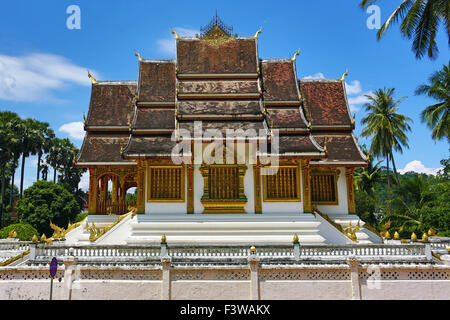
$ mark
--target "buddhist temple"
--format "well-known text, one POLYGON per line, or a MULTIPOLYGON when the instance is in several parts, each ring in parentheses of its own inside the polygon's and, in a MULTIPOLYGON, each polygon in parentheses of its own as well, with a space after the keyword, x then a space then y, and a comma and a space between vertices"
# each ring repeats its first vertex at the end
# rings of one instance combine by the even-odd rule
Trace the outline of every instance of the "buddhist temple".
MULTIPOLYGON (((216 15, 208 25, 201 28, 197 37, 181 37, 172 29, 176 43, 176 58, 165 60, 145 59, 135 50, 138 66, 137 81, 100 81, 90 75, 92 82, 90 105, 84 124, 86 135, 75 165, 89 169, 89 220, 97 225, 116 221, 117 217, 127 213, 126 193, 129 188, 137 187, 136 218, 124 219, 106 239, 105 243, 143 243, 159 241, 162 233, 175 242, 227 242, 234 243, 261 242, 282 243, 291 241, 295 233, 302 243, 323 243, 380 242, 381 238, 370 230, 355 214, 353 168, 367 166, 366 157, 360 149, 353 133, 355 122, 350 113, 345 88, 345 75, 337 79, 304 80, 298 77, 299 52, 287 54, 288 58, 264 59, 259 56, 258 45, 261 29, 253 36, 240 37, 216 15)), ((72 242, 81 241, 75 237, 72 242)))

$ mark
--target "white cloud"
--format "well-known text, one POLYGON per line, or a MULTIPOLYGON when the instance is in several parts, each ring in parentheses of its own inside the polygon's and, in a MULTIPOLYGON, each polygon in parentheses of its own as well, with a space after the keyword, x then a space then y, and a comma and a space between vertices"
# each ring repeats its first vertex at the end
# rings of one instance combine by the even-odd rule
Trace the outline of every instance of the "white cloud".
POLYGON ((86 172, 82 174, 80 182, 78 187, 84 191, 88 191, 89 189, 89 171, 86 172))
MULTIPOLYGON (((34 53, 17 57, 4 55, 0 54, 0 99, 15 101, 57 100, 52 95, 52 91, 71 84, 82 85, 89 85, 90 81, 87 75, 86 68, 74 64, 69 60, 62 56, 44 53, 34 53)), ((96 72, 91 71, 91 73, 96 74, 96 72)))
POLYGON ((361 93, 362 90, 360 81, 356 80, 353 80, 349 85, 346 81, 346 91, 347 95, 355 95, 361 93))
POLYGON ((423 173, 433 175, 437 175, 438 171, 442 169, 443 168, 427 168, 423 165, 421 161, 417 160, 410 161, 412 162, 407 163, 404 169, 399 169, 398 172, 402 174, 413 171, 414 172, 419 173, 423 173))
POLYGON ((72 122, 62 125, 58 130, 58 131, 68 133, 70 137, 74 138, 75 139, 83 139, 85 134, 84 130, 84 126, 83 122, 72 122))
POLYGON ((311 79, 325 79, 325 78, 324 74, 319 72, 320 73, 313 74, 315 75, 311 75, 304 77, 302 78, 306 80, 311 79))
MULTIPOLYGON (((175 56, 176 52, 176 44, 173 34, 172 37, 157 40, 158 47, 161 52, 175 56)), ((199 34, 199 31, 195 29, 191 29, 178 27, 172 28, 177 32, 179 36, 184 37, 193 37, 197 34, 199 34)))

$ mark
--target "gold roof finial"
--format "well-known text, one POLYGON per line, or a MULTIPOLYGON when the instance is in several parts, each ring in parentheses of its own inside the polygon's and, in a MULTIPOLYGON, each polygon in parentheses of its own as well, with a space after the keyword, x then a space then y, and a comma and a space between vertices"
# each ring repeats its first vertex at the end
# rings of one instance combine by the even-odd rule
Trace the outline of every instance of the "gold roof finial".
POLYGON ((255 33, 254 38, 256 38, 257 39, 259 34, 262 32, 262 27, 260 27, 260 29, 255 33))
POLYGON ((179 39, 180 38, 177 32, 172 29, 174 28, 171 28, 171 33, 175 35, 175 39, 179 39))
POLYGON ((344 81, 346 76, 348 76, 348 69, 346 69, 346 71, 342 76, 340 80, 340 81, 344 81))
POLYGON ((352 125, 355 125, 355 121, 356 113, 354 113, 353 116, 351 123, 352 121, 352 125))
POLYGON ((300 49, 298 49, 298 50, 291 59, 292 61, 296 61, 296 57, 300 54, 300 49))
POLYGON ((86 123, 86 117, 84 111, 83 113, 83 118, 84 126, 86 123))
POLYGON ((92 84, 96 83, 97 81, 93 75, 91 74, 90 73, 88 69, 88 76, 91 80, 92 84))
MULTIPOLYGON (((326 136, 324 139, 324 148, 323 146, 324 152, 327 152, 327 143, 328 139, 326 136)), ((353 226, 351 224, 351 222, 350 220, 349 227, 353 226)))
POLYGON ((136 52, 138 51, 134 50, 134 55, 137 56, 139 61, 142 61, 142 58, 140 54, 136 52))

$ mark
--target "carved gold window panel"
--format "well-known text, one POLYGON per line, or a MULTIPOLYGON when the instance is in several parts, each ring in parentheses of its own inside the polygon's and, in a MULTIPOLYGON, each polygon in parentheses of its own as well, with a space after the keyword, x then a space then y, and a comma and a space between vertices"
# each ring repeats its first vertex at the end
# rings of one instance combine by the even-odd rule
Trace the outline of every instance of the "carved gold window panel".
POLYGON ((311 199, 312 203, 322 205, 338 205, 338 195, 337 182, 339 175, 339 170, 328 171, 316 170, 311 171, 311 199))
POLYGON ((147 196, 147 202, 184 202, 185 196, 184 186, 185 184, 184 166, 148 166, 148 173, 147 196))
POLYGON ((226 166, 224 167, 209 167, 208 171, 209 179, 208 178, 209 190, 209 195, 210 199, 239 199, 239 167, 230 167, 226 166))
POLYGON ((244 207, 247 202, 247 199, 244 192, 244 177, 247 166, 243 165, 203 165, 199 168, 204 180, 204 192, 201 201, 204 207, 204 213, 245 213, 244 207))
POLYGON ((268 202, 269 201, 301 201, 300 188, 299 166, 280 166, 276 174, 263 176, 264 190, 264 201, 268 202))

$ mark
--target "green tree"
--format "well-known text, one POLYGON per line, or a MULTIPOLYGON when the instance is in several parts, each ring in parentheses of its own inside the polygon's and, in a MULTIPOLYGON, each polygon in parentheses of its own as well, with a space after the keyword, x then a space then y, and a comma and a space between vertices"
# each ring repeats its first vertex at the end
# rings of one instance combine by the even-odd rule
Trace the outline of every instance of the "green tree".
POLYGON ((51 182, 39 180, 34 183, 31 187, 27 188, 18 203, 19 218, 21 222, 29 223, 38 230, 39 233, 44 233, 49 237, 52 233, 50 226, 50 221, 59 226, 66 227, 70 221, 73 221, 80 210, 78 204, 73 195, 62 186, 51 182))
POLYGON ((404 147, 408 147, 408 139, 405 132, 412 130, 407 122, 412 121, 409 117, 397 113, 398 106, 405 97, 395 100, 394 97, 395 88, 389 89, 384 88, 376 90, 373 95, 364 95, 368 98, 369 102, 364 105, 367 115, 361 121, 364 126, 362 133, 362 137, 371 138, 372 142, 369 151, 372 156, 386 159, 387 168, 388 197, 390 201, 390 184, 389 163, 392 162, 397 181, 399 181, 392 150, 402 153, 404 147))
POLYGON ((39 143, 38 126, 38 121, 31 119, 27 119, 23 121, 24 127, 22 133, 22 146, 21 151, 22 157, 21 168, 20 191, 19 197, 21 197, 23 193, 24 170, 25 166, 25 161, 28 156, 36 154, 36 149, 37 151, 39 143))
POLYGON ((41 161, 43 154, 48 153, 52 145, 52 141, 55 137, 54 131, 50 128, 48 123, 44 122, 36 122, 37 130, 37 135, 38 133, 37 140, 35 146, 35 152, 38 156, 37 167, 37 176, 36 180, 39 180, 39 176, 41 168, 41 161))
POLYGON ((448 65, 444 65, 442 69, 432 74, 429 78, 430 85, 420 85, 415 91, 415 95, 425 95, 433 98, 439 101, 439 103, 431 105, 424 109, 421 114, 421 118, 422 122, 426 122, 427 126, 432 130, 432 137, 436 141, 446 137, 450 143, 450 62, 448 65))
POLYGON ((363 152, 368 155, 368 163, 367 167, 361 168, 356 168, 354 172, 354 178, 356 189, 366 192, 371 198, 375 199, 375 194, 374 190, 376 185, 381 181, 381 170, 380 165, 382 161, 379 162, 373 165, 373 156, 367 151, 365 146, 360 146, 363 152))
MULTIPOLYGON (((380 40, 390 26, 396 23, 401 19, 403 20, 400 26, 401 35, 408 39, 413 40, 412 49, 417 59, 421 59, 427 52, 429 58, 436 59, 439 51, 436 42, 436 37, 439 26, 442 22, 450 44, 450 5, 448 0, 403 0, 385 22, 381 27, 377 34, 377 39, 380 40)), ((360 6, 364 9, 378 0, 362 0, 360 6)))

